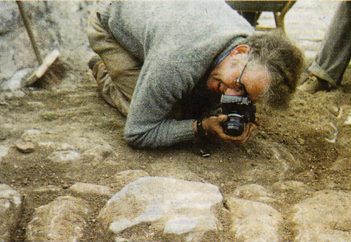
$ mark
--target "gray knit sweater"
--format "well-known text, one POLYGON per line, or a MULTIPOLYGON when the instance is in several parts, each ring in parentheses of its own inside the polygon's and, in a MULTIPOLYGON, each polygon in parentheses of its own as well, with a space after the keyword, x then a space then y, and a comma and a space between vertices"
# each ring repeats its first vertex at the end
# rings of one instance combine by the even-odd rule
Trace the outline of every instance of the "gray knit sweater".
POLYGON ((103 25, 109 29, 118 42, 140 60, 143 64, 134 92, 124 132, 124 137, 129 144, 136 147, 149 147, 154 148, 162 146, 169 146, 176 143, 193 139, 194 135, 193 127, 194 119, 178 120, 168 118, 169 113, 175 103, 191 92, 194 87, 214 65, 218 59, 234 46, 239 36, 246 36, 253 33, 252 27, 223 1, 216 0, 172 0, 160 1, 122 1, 104 2, 100 4, 99 8, 103 25))

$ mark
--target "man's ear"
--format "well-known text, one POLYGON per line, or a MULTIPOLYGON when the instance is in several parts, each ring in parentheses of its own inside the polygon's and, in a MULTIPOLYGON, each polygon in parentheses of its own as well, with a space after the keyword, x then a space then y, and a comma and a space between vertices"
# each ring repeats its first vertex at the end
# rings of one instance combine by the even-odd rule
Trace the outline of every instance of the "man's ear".
POLYGON ((250 52, 250 47, 248 45, 242 44, 244 45, 239 45, 234 48, 231 52, 230 55, 233 56, 231 55, 242 54, 246 54, 250 52))

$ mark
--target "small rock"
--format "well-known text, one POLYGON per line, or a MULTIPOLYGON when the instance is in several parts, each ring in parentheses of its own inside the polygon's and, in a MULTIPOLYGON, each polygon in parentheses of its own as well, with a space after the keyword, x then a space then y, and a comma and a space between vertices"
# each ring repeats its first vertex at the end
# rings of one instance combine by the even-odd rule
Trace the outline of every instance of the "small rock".
POLYGON ((128 242, 129 240, 122 237, 118 237, 118 236, 114 238, 114 242, 128 242))
POLYGON ((211 154, 209 150, 203 147, 204 148, 200 148, 199 151, 199 155, 202 157, 207 158, 211 156, 211 154))
POLYGON ((34 108, 44 108, 45 106, 45 104, 41 102, 35 101, 31 101, 26 103, 29 107, 34 108))
POLYGON ((78 151, 70 150, 65 150, 61 151, 56 151, 52 153, 48 156, 48 159, 53 162, 62 163, 72 163, 77 162, 80 158, 80 153, 76 152, 78 151))
POLYGON ((1 84, 1 89, 6 90, 15 90, 23 87, 23 80, 30 75, 33 70, 32 68, 24 68, 22 69, 17 71, 9 80, 4 83, 1 84))
POLYGON ((50 141, 39 141, 38 143, 38 147, 40 148, 51 149, 55 149, 56 147, 54 142, 50 141))
POLYGON ((69 144, 64 142, 65 143, 55 143, 56 150, 59 151, 74 150, 74 147, 73 146, 69 144))
POLYGON ((20 152, 25 153, 30 153, 34 152, 35 148, 35 145, 31 142, 18 141, 16 144, 16 147, 20 152))
POLYGON ((99 163, 103 161, 108 157, 111 155, 115 154, 115 153, 112 147, 108 144, 99 144, 92 148, 87 150, 81 155, 86 159, 88 159, 92 161, 92 162, 96 162, 99 163))
POLYGON ((74 147, 71 145, 67 143, 59 143, 51 141, 38 141, 38 146, 42 148, 49 149, 53 149, 57 151, 72 150, 74 150, 74 147))
POLYGON ((37 139, 41 133, 41 131, 37 129, 31 129, 29 130, 25 130, 21 137, 22 140, 25 141, 32 141, 37 140, 37 139))
POLYGON ((340 111, 340 109, 336 106, 328 106, 327 109, 336 117, 339 115, 340 111))
POLYGON ((310 189, 302 182, 296 181, 284 181, 282 182, 277 182, 272 185, 272 187, 273 191, 278 192, 284 192, 293 191, 299 193, 308 193, 310 189))
POLYGON ((46 185, 48 186, 38 187, 33 189, 33 192, 41 193, 52 192, 58 192, 62 191, 62 188, 59 187, 54 185, 46 185))
POLYGON ((9 91, 4 93, 5 98, 9 99, 14 98, 22 98, 26 95, 23 91, 17 90, 12 90, 14 91, 9 91))
POLYGON ((67 189, 71 186, 67 183, 64 183, 61 185, 63 189, 67 189))
POLYGON ((70 190, 77 193, 84 195, 95 195, 100 196, 111 197, 113 194, 110 188, 109 187, 100 185, 92 184, 78 182, 71 186, 69 189, 70 190))
POLYGON ((351 169, 351 157, 346 157, 344 158, 338 158, 333 164, 330 169, 336 171, 340 171, 344 170, 351 169))
POLYGON ((5 157, 8 153, 9 147, 2 145, 0 145, 0 162, 4 156, 5 157))
POLYGON ((58 119, 61 115, 59 113, 51 112, 48 112, 44 113, 40 113, 40 117, 45 120, 50 121, 52 121, 58 119))
POLYGON ((346 119, 344 123, 342 124, 347 125, 351 125, 351 115, 349 115, 346 119))
POLYGON ((306 170, 298 174, 296 178, 300 180, 301 179, 314 180, 315 178, 314 172, 311 170, 306 170))
POLYGON ((6 106, 6 107, 10 106, 10 104, 4 101, 0 101, 0 106, 6 106))
POLYGON ((298 138, 297 140, 300 145, 304 145, 305 144, 305 140, 301 138, 298 138))
POLYGON ((0 140, 5 140, 9 137, 10 133, 6 128, 2 127, 0 127, 0 140))
POLYGON ((233 195, 239 198, 240 198, 257 201, 262 202, 273 202, 276 200, 272 197, 274 197, 274 195, 268 192, 264 187, 257 184, 249 184, 247 185, 246 185, 239 187, 235 190, 233 195))

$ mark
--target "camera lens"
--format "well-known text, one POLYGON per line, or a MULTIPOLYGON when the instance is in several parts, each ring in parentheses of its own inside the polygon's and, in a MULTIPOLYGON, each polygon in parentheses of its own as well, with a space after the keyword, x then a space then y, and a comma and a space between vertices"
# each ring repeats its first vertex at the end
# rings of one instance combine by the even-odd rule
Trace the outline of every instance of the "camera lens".
POLYGON ((244 121, 242 116, 237 114, 229 114, 228 117, 228 119, 223 125, 224 132, 228 135, 233 136, 239 136, 243 133, 244 129, 244 121))

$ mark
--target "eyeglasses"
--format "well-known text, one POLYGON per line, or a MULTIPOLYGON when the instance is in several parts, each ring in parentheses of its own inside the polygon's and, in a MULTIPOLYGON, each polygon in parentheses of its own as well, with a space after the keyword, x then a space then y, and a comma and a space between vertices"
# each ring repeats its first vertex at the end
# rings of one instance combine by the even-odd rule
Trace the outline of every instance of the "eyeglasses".
POLYGON ((248 63, 247 61, 243 68, 238 78, 235 82, 239 85, 240 88, 243 92, 244 96, 248 96, 248 94, 245 86, 241 81, 242 76, 248 64, 248 63))

